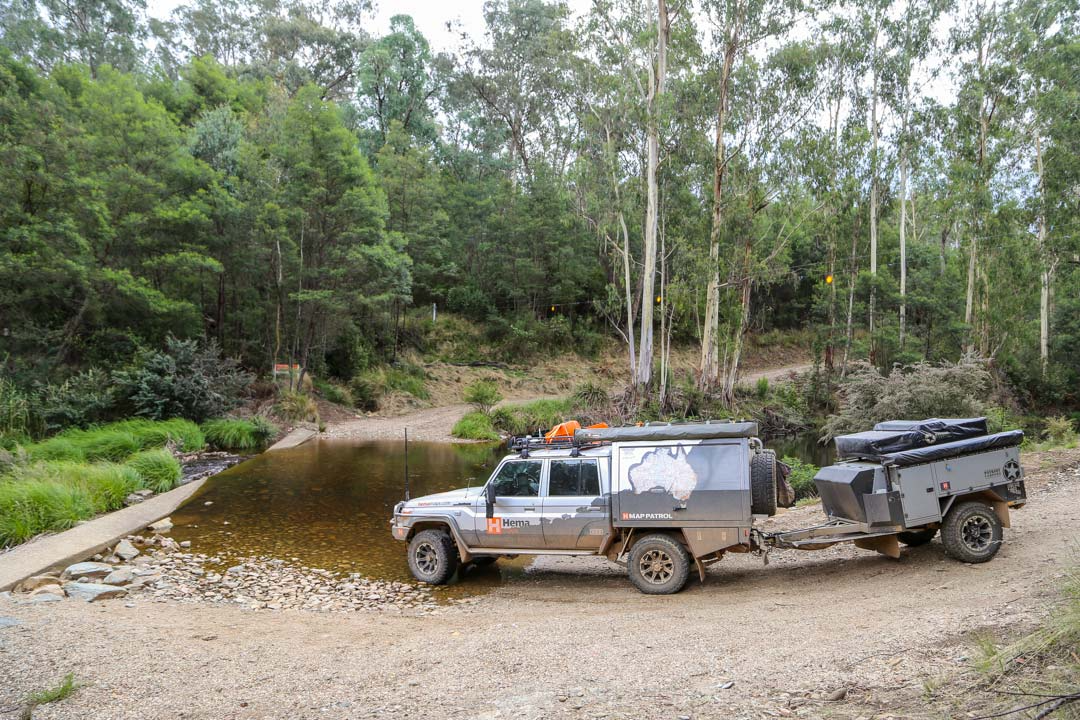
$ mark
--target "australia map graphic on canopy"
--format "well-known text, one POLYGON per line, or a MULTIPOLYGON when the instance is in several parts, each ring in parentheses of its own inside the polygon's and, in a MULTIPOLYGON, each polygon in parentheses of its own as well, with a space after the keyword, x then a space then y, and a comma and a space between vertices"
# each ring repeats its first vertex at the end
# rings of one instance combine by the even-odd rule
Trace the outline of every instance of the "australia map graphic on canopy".
POLYGON ((629 468, 628 477, 635 494, 641 494, 647 492, 668 492, 678 500, 686 501, 699 484, 699 476, 691 462, 690 456, 695 453, 696 449, 688 450, 682 447, 655 448, 644 453, 639 461, 629 468))

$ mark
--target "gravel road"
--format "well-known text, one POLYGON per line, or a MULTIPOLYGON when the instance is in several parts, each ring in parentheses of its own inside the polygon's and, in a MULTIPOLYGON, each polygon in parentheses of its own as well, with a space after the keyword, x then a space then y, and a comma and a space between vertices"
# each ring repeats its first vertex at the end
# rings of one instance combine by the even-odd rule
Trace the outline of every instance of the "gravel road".
MULTIPOLYGON (((757 556, 731 556, 711 569, 706 584, 693 581, 683 593, 665 598, 638 595, 619 569, 597 559, 545 559, 474 604, 445 606, 429 616, 370 611, 333 615, 300 611, 260 612, 196 604, 184 605, 140 596, 91 604, 73 600, 31 606, 0 598, 0 629, 0 712, 16 710, 27 693, 53 684, 70 671, 83 686, 64 702, 38 707, 33 718, 292 718, 805 718, 943 718, 946 711, 923 699, 923 684, 961 670, 972 653, 971 632, 1028 627, 1045 613, 1066 566, 1076 563, 1080 521, 1080 451, 1028 457, 1030 505, 1016 512, 1003 549, 992 563, 970 567, 945 558, 940 542, 906 551, 899 562, 842 545, 819 552, 775 551, 766 567, 757 556)), ((820 516, 816 506, 786 512, 769 522, 772 528, 809 524, 820 516)))

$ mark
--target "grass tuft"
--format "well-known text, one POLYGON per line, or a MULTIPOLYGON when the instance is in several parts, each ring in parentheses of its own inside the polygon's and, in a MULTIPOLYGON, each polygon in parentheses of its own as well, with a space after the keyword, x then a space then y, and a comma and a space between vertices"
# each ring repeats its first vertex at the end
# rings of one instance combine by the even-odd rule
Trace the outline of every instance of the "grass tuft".
POLYGON ((79 687, 72 673, 68 673, 57 686, 32 693, 27 698, 23 709, 20 715, 20 720, 31 720, 34 708, 40 705, 63 701, 75 692, 79 687))
POLYGON ((453 427, 451 433, 454 437, 475 440, 498 440, 499 436, 493 427, 491 417, 477 410, 464 415, 453 427))
POLYGON ((278 428, 264 418, 256 417, 251 420, 232 419, 224 418, 209 421, 203 425, 203 431, 210 445, 216 449, 223 450, 245 451, 262 449, 277 434, 278 428))
POLYGON ((156 493, 165 492, 174 488, 182 478, 182 469, 178 460, 166 449, 159 448, 142 451, 131 456, 123 466, 132 470, 137 474, 139 484, 143 487, 152 490, 156 493))

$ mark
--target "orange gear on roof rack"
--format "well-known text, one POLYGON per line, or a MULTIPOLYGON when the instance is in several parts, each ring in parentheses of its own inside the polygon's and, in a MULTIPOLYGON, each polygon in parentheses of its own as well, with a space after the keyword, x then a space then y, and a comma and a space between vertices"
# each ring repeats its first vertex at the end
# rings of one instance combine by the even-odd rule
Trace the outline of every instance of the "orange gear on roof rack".
MULTIPOLYGON (((545 442, 550 443, 560 440, 569 440, 573 439, 575 431, 582 427, 577 420, 570 420, 559 424, 550 429, 545 435, 545 442)), ((601 422, 587 427, 591 429, 602 428, 609 427, 607 423, 601 422)))

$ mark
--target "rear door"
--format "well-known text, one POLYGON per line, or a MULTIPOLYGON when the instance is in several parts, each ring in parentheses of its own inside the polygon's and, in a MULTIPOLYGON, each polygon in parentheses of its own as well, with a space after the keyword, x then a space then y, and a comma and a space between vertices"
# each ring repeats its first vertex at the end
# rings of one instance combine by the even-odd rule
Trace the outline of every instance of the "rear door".
POLYGON ((599 465, 596 459, 567 459, 550 459, 542 513, 545 545, 551 549, 597 549, 607 531, 609 514, 608 500, 603 491, 599 465))
POLYGON ((506 460, 489 482, 494 484, 496 495, 493 517, 488 519, 484 510, 486 505, 482 496, 478 506, 479 511, 476 521, 478 545, 482 547, 531 549, 544 549, 544 539, 541 524, 541 500, 540 493, 543 479, 544 461, 527 459, 506 460))

